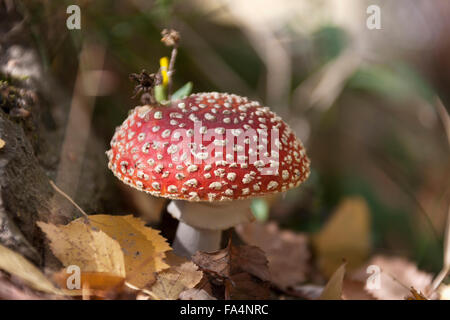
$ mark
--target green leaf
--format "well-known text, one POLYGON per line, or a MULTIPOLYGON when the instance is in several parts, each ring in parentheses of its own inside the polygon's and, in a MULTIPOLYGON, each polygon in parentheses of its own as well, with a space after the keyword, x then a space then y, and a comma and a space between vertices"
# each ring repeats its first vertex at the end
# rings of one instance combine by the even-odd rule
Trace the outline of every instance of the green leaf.
POLYGON ((166 88, 162 85, 156 85, 154 89, 155 98, 158 103, 164 104, 167 100, 167 95, 166 88))
POLYGON ((191 93, 193 87, 193 83, 192 82, 188 82, 180 88, 172 95, 171 100, 176 100, 181 99, 187 96, 191 93))
POLYGON ((257 220, 263 222, 267 220, 269 216, 269 207, 267 202, 263 199, 254 199, 251 204, 251 209, 256 219, 257 220))

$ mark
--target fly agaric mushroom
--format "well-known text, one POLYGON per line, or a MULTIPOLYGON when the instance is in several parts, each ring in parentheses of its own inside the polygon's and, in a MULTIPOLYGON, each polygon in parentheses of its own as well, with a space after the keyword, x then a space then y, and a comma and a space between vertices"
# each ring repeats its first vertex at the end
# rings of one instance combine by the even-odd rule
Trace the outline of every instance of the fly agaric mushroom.
POLYGON ((308 177, 310 161, 301 142, 285 122, 266 107, 262 107, 259 103, 233 94, 212 92, 193 94, 183 99, 171 102, 166 105, 151 105, 139 106, 130 112, 128 117, 116 131, 111 142, 111 148, 107 153, 109 160, 109 167, 117 178, 132 187, 155 196, 173 199, 168 207, 169 213, 180 221, 173 247, 179 255, 189 256, 198 251, 213 251, 220 248, 221 231, 241 223, 251 221, 253 217, 250 211, 250 199, 284 191, 296 187, 308 177))

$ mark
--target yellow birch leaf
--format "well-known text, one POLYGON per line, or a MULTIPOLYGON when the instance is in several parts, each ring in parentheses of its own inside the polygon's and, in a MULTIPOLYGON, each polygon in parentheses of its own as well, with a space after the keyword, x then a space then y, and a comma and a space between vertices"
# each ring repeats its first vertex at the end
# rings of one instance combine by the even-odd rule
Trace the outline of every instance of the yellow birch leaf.
POLYGON ((39 222, 37 223, 50 241, 50 247, 55 256, 62 262, 64 266, 76 265, 80 268, 82 272, 107 272, 121 277, 125 277, 125 259, 118 241, 113 239, 104 232, 95 228, 84 221, 75 220, 67 225, 54 225, 50 223, 39 222))
POLYGON ((23 280, 26 284, 35 289, 43 292, 55 294, 61 294, 60 290, 56 288, 50 280, 36 267, 25 258, 21 255, 15 252, 4 246, 0 245, 0 269, 1 269, 23 280))
MULTIPOLYGON (((111 293, 115 293, 117 294, 123 291, 125 287, 125 278, 110 273, 98 272, 82 272, 80 275, 80 289, 67 289, 64 291, 67 295, 74 296, 78 296, 87 295, 101 297, 106 296, 111 293)), ((67 268, 62 270, 51 275, 53 279, 61 288, 66 288, 72 274, 67 272, 67 268)))
POLYGON ((346 263, 343 263, 334 273, 329 280, 322 293, 320 297, 319 296, 319 300, 342 300, 342 296, 343 282, 346 269, 346 263))
MULTIPOLYGON (((131 215, 123 216, 100 215, 89 215, 91 225, 101 230, 114 239, 118 241, 122 249, 125 260, 126 276, 128 282, 137 287, 142 288, 155 280, 154 274, 170 267, 164 261, 167 251, 171 250, 165 238, 161 236, 159 231, 145 226, 145 222, 131 215)), ((85 222, 80 218, 71 223, 76 223, 81 224, 85 222)))
POLYGON ((368 256, 370 248, 370 216, 368 207, 364 199, 360 197, 352 197, 343 200, 335 211, 330 219, 322 229, 313 239, 313 244, 317 252, 319 269, 326 275, 329 276, 341 265, 343 258, 348 262, 348 269, 352 270, 362 265, 368 256))

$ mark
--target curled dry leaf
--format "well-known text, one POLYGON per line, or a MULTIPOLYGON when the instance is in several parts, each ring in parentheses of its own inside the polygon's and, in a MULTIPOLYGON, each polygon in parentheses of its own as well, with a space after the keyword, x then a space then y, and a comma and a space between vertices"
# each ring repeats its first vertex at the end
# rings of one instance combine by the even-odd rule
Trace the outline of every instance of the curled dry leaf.
MULTIPOLYGON (((364 266, 350 275, 351 279, 359 281, 365 285, 365 290, 374 297, 380 300, 402 300, 411 295, 411 287, 420 292, 427 292, 432 280, 432 275, 418 269, 416 265, 404 258, 396 257, 375 256, 364 266), (368 274, 367 270, 368 266, 376 266, 370 270, 380 270, 380 274, 376 274, 372 271, 368 274)), ((435 298, 433 296, 427 298, 435 298)))
POLYGON ((198 252, 192 257, 192 261, 200 267, 209 277, 213 281, 223 284, 225 291, 225 299, 268 299, 270 294, 269 287, 269 276, 268 262, 262 250, 254 246, 235 246, 229 241, 228 246, 224 249, 213 252, 198 252))
POLYGON ((334 273, 329 280, 322 293, 319 298, 319 300, 342 300, 343 282, 346 270, 346 263, 344 262, 334 273))
POLYGON ((295 286, 305 281, 310 270, 309 260, 311 256, 308 247, 308 240, 307 235, 279 229, 276 223, 273 222, 265 224, 254 222, 236 227, 236 230, 242 240, 248 244, 256 246, 262 249, 267 256, 272 283, 282 289, 295 286))
POLYGON ((342 298, 345 300, 376 300, 370 293, 365 290, 365 283, 358 281, 346 278, 345 278, 343 283, 342 298))
POLYGON ((257 247, 244 245, 242 246, 235 246, 229 241, 228 246, 224 249, 212 252, 198 252, 192 257, 192 261, 202 269, 215 274, 222 278, 228 278, 232 275, 242 272, 246 272, 255 276, 263 280, 268 281, 270 277, 268 267, 268 262, 263 251, 257 247))
POLYGON ((61 294, 61 291, 55 287, 51 281, 36 267, 25 258, 21 255, 15 252, 4 246, 0 245, 0 269, 9 273, 19 278, 32 288, 36 290, 41 291, 46 293, 57 294, 61 294))
POLYGON ((314 246, 317 252, 318 260, 318 266, 325 275, 329 276, 341 265, 343 258, 348 262, 347 268, 351 270, 361 266, 368 256, 370 248, 370 216, 368 207, 364 199, 359 197, 352 197, 344 200, 335 211, 330 219, 319 233, 313 239, 314 246))
POLYGON ((410 295, 405 298, 407 300, 428 300, 424 295, 423 293, 419 292, 412 287, 410 289, 410 295))

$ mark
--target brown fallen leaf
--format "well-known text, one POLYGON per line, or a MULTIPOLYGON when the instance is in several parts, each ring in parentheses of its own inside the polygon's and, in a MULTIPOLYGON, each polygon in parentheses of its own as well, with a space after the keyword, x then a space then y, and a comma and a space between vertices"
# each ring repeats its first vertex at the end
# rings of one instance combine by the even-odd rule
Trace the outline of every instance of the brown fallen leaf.
MULTIPOLYGON (((114 274, 103 272, 82 272, 80 275, 80 289, 69 289, 65 290, 65 294, 72 296, 80 296, 84 295, 102 297, 114 296, 123 291, 125 284, 125 278, 114 274)), ((54 280, 60 287, 67 288, 67 282, 72 273, 66 273, 66 268, 52 275, 54 280)))
POLYGON ((304 285, 295 286, 289 293, 292 295, 305 299, 312 300, 319 299, 319 298, 322 293, 324 289, 324 287, 319 285, 311 284, 302 284, 304 285))
POLYGON ((365 290, 365 283, 358 281, 350 279, 346 278, 344 278, 342 294, 342 298, 345 300, 376 300, 372 295, 365 290))
POLYGON ((110 237, 105 233, 83 222, 76 220, 66 225, 54 225, 49 223, 39 222, 37 223, 50 241, 50 247, 55 256, 62 262, 64 266, 76 265, 80 268, 82 272, 103 272, 113 274, 123 278, 126 276, 124 255, 118 242, 110 237))
POLYGON ((270 298, 270 283, 259 279, 255 279, 251 274, 244 272, 235 274, 230 277, 230 281, 225 282, 226 289, 225 294, 225 299, 238 300, 261 300, 270 298))
POLYGON ((186 290, 194 288, 201 280, 203 276, 203 274, 194 263, 183 258, 171 254, 166 261, 171 264, 170 268, 159 272, 156 277, 156 281, 149 290, 152 298, 160 300, 174 300, 178 299, 181 293, 186 290))
MULTIPOLYGON (((379 255, 374 257, 364 266, 350 274, 350 279, 359 281, 365 285, 365 290, 371 295, 377 299, 382 300, 404 300, 405 297, 410 295, 410 288, 412 287, 421 292, 427 292, 432 280, 432 275, 418 269, 416 265, 406 259, 398 257, 388 257, 379 255), (371 273, 367 273, 367 266, 376 266, 380 271, 379 275, 371 273), (374 286, 368 284, 374 281, 368 281, 369 277, 380 285, 374 286)), ((434 296, 428 298, 434 298, 434 296)))
POLYGON ((179 298, 181 300, 217 300, 217 299, 209 294, 206 290, 202 289, 193 288, 184 291, 180 293, 179 298))
POLYGON ((255 222, 235 227, 237 232, 243 241, 250 245, 256 246, 262 249, 267 256, 272 283, 282 289, 295 286, 305 281, 310 270, 309 260, 311 256, 308 247, 308 239, 306 235, 285 230, 280 230, 275 222, 264 224, 255 222))
POLYGON ((439 295, 439 299, 442 300, 450 300, 450 285, 441 284, 438 290, 439 295))
POLYGON ((322 293, 319 298, 319 300, 342 300, 343 282, 346 270, 346 262, 344 262, 334 273, 329 280, 322 293))
POLYGON ((200 267, 202 271, 208 275, 212 282, 221 283, 224 287, 224 292, 225 299, 267 299, 270 293, 269 288, 269 278, 268 262, 262 250, 253 246, 235 246, 229 241, 228 246, 224 249, 213 252, 198 252, 192 257, 192 261, 200 267))
POLYGON ((411 286, 410 291, 411 295, 406 297, 405 299, 408 300, 429 300, 420 292, 419 292, 412 287, 411 286))
POLYGON ((46 293, 57 294, 62 294, 62 292, 54 286, 54 285, 41 271, 21 255, 4 246, 0 245, 0 269, 19 278, 32 288, 36 290, 41 291, 46 293))
POLYGON ((198 252, 192 257, 192 261, 201 268, 215 274, 223 278, 228 278, 232 275, 242 272, 246 272, 266 281, 270 281, 270 276, 268 268, 268 262, 263 251, 259 247, 245 245, 239 246, 234 246, 230 241, 225 249, 212 252, 198 252))
POLYGON ((313 239, 313 243, 318 257, 317 262, 320 269, 326 276, 330 276, 341 264, 343 259, 347 260, 349 270, 353 270, 362 265, 368 256, 370 248, 370 216, 368 207, 364 199, 360 197, 352 197, 343 200, 335 211, 330 219, 319 233, 313 239))

